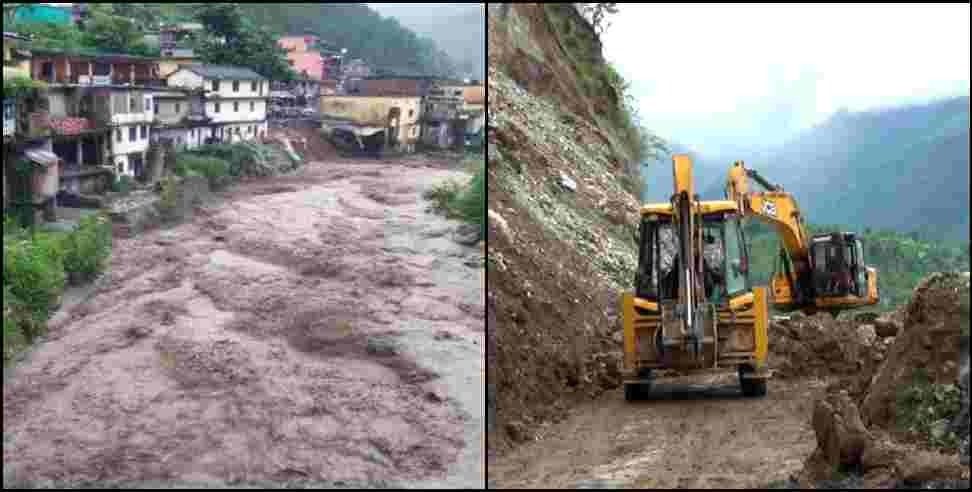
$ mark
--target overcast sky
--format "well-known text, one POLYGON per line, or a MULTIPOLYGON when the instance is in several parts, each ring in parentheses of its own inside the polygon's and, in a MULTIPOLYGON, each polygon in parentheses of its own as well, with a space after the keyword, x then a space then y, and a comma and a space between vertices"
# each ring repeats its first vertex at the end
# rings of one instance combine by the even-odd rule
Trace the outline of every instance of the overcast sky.
POLYGON ((854 111, 955 95, 968 95, 970 82, 970 4, 910 5, 776 5, 622 4, 602 38, 605 57, 616 65, 630 83, 648 127, 665 137, 713 155, 757 144, 774 144, 824 119, 842 106, 854 111))

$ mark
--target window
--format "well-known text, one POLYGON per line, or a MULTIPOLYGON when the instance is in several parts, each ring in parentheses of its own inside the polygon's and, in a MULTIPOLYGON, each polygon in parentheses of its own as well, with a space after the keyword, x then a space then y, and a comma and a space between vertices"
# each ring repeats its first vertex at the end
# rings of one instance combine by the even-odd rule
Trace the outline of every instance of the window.
POLYGON ((251 91, 253 92, 257 92, 258 90, 258 85, 257 81, 253 81, 251 84, 251 91))
POLYGON ((239 104, 238 102, 234 102, 233 105, 233 111, 235 112, 239 112, 239 104))
POLYGON ((136 129, 133 125, 132 127, 129 127, 129 141, 133 143, 136 139, 136 129))
POLYGON ((221 107, 221 103, 217 102, 215 103, 214 104, 214 112, 216 113, 220 113, 221 107))
POLYGON ((409 117, 413 117, 414 115, 414 110, 409 110, 409 117))
POLYGON ((741 236, 742 232, 739 226, 738 218, 728 218, 725 223, 725 254, 726 258, 725 265, 726 289, 729 296, 733 296, 742 292, 748 290, 748 261, 743 241, 741 236))
POLYGON ((130 96, 129 99, 129 113, 135 113, 136 111, 136 106, 137 102, 136 98, 134 96, 130 96))
POLYGON ((151 98, 145 98, 145 108, 147 112, 152 111, 152 102, 151 98))
POLYGON ((239 92, 239 81, 233 81, 232 85, 232 89, 234 93, 237 92, 239 92))
POLYGON ((140 138, 144 140, 145 139, 147 139, 147 126, 139 126, 140 130, 140 138))
POLYGON ((218 92, 220 89, 220 81, 216 80, 213 80, 212 83, 212 90, 218 92))
POLYGON ((177 114, 180 113, 181 109, 181 103, 175 103, 174 107, 175 111, 173 111, 177 114))
POLYGON ((121 129, 120 128, 116 130, 116 141, 118 142, 122 142, 123 140, 123 134, 121 129))
POLYGON ((251 112, 255 111, 255 102, 250 101, 250 110, 251 112))
POLYGON ((124 172, 124 163, 123 161, 119 161, 117 164, 117 170, 118 174, 123 174, 124 172))

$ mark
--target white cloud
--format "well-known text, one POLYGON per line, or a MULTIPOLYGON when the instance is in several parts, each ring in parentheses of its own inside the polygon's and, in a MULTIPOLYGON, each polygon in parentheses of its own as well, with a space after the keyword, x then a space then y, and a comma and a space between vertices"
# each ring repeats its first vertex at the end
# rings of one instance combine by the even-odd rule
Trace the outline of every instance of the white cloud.
POLYGON ((764 122, 767 114, 792 107, 794 125, 805 127, 822 120, 841 107, 858 110, 969 93, 970 54, 969 4, 862 5, 662 4, 621 4, 603 38, 605 55, 631 81, 643 115, 654 130, 673 139, 697 139, 696 145, 728 138, 785 139, 774 118, 764 122))

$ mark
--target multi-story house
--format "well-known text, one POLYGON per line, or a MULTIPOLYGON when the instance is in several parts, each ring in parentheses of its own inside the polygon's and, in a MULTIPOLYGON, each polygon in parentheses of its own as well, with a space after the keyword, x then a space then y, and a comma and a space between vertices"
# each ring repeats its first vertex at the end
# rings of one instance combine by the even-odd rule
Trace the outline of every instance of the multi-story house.
POLYGON ((193 149, 211 140, 212 134, 211 119, 206 116, 203 91, 199 89, 173 89, 166 92, 156 93, 155 104, 155 124, 152 134, 152 141, 170 143, 175 149, 193 149))
POLYGON ((267 108, 270 90, 269 80, 247 68, 228 66, 202 65, 181 66, 177 71, 167 77, 169 88, 200 89, 204 92, 204 116, 210 119, 209 123, 212 141, 231 142, 252 140, 265 136, 267 129, 267 108))
POLYGON ((433 85, 424 98, 423 103, 422 130, 422 143, 431 147, 444 148, 461 146, 465 138, 465 121, 463 120, 464 94, 463 88, 455 82, 442 81, 433 85))
POLYGON ((65 170, 79 173, 86 166, 108 166, 119 175, 126 175, 140 179, 145 177, 151 130, 154 118, 154 95, 165 83, 158 78, 157 59, 117 54, 92 55, 46 50, 35 50, 32 68, 33 78, 47 81, 49 85, 46 108, 40 108, 31 115, 32 125, 50 128, 54 141, 53 151, 64 160, 65 170))

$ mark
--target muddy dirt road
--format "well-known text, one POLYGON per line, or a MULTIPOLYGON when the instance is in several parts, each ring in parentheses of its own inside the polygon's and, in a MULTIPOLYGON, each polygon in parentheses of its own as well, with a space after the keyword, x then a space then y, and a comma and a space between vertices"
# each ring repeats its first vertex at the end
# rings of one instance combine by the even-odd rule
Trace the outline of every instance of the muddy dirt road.
POLYGON ((540 431, 538 440, 520 446, 509 454, 489 463, 489 487, 497 488, 760 488, 773 481, 784 480, 801 469, 805 458, 811 454, 816 444, 813 430, 810 424, 815 396, 823 391, 827 383, 819 380, 773 380, 766 398, 742 398, 734 375, 711 375, 679 379, 661 378, 645 401, 625 403, 621 389, 609 392, 594 401, 576 408, 566 420, 540 431))
POLYGON ((4 486, 26 482, 35 485, 101 483, 137 486, 321 485, 354 487, 405 486, 480 488, 484 487, 484 285, 481 250, 453 241, 457 223, 427 212, 421 192, 447 177, 465 178, 466 174, 410 158, 405 165, 344 162, 311 163, 295 175, 245 183, 222 194, 223 202, 202 209, 191 223, 129 239, 116 239, 108 273, 80 301, 61 310, 50 323, 50 332, 4 380, 4 486))

